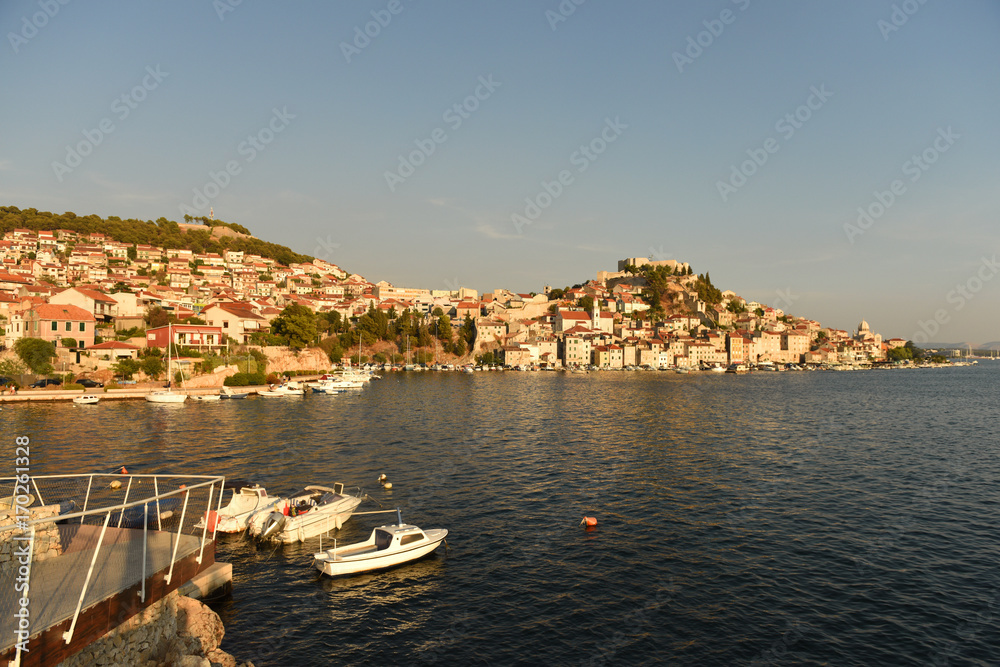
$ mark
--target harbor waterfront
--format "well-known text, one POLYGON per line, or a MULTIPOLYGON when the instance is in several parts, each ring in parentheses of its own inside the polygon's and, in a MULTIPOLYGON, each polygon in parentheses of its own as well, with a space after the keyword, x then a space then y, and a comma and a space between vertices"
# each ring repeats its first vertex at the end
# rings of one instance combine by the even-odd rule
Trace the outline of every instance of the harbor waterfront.
MULTIPOLYGON (((1000 362, 975 366, 892 372, 816 373, 393 373, 357 392, 289 400, 258 399, 177 405, 115 400, 85 409, 68 402, 4 404, 2 413, 3 453, 13 462, 15 436, 31 436, 33 475, 109 470, 121 465, 139 473, 189 472, 255 480, 277 495, 330 479, 364 487, 384 507, 400 507, 408 523, 449 528, 448 547, 418 562, 388 571, 336 579, 321 577, 311 565, 320 539, 276 548, 221 535, 215 559, 233 564, 233 596, 214 605, 227 627, 222 649, 262 665, 397 664, 990 664, 1000 652, 1000 633, 992 617, 1000 606, 1000 530, 997 526, 1000 362), (382 472, 394 483, 390 492, 376 482, 382 472), (594 529, 579 526, 584 515, 598 518, 594 529)), ((323 539, 323 549, 362 541, 386 518, 357 516, 323 539)))

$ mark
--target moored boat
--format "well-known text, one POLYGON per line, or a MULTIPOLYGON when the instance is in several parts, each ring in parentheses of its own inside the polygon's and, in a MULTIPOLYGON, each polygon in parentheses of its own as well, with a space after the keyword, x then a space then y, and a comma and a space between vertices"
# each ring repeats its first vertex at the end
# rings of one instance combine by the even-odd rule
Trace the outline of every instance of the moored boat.
POLYGON ((303 396, 305 392, 299 383, 292 381, 276 386, 270 385, 268 390, 258 391, 258 395, 265 397, 303 396))
POLYGON ((73 398, 73 403, 80 405, 90 405, 99 403, 99 397, 96 395, 92 395, 87 394, 79 396, 73 398))
POLYGON ((246 392, 242 393, 233 392, 229 387, 223 387, 220 391, 220 399, 244 399, 249 395, 246 392))
POLYGON ((248 522, 249 532, 257 538, 267 540, 275 540, 285 543, 302 541, 333 529, 338 529, 347 521, 364 498, 362 494, 355 496, 347 494, 343 484, 335 483, 332 488, 318 485, 308 486, 303 490, 289 497, 282 499, 271 508, 259 510, 252 515, 248 522))
POLYGON ((332 576, 347 575, 392 567, 416 560, 433 552, 440 543, 444 541, 448 533, 448 529, 437 529, 423 530, 416 526, 402 523, 401 516, 398 524, 376 527, 369 538, 364 542, 329 549, 314 554, 314 566, 322 573, 332 576))
POLYGON ((254 486, 242 485, 238 488, 232 487, 233 495, 228 505, 222 508, 218 512, 212 511, 208 513, 208 529, 226 533, 233 533, 240 532, 247 528, 250 517, 256 512, 272 509, 275 504, 284 499, 277 496, 269 496, 264 488, 254 483, 254 486))

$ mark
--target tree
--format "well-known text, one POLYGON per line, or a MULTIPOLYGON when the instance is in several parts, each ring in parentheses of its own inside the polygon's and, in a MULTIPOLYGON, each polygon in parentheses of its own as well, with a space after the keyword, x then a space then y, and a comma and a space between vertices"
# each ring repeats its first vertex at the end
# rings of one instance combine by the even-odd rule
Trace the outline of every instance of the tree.
POLYGON ((285 338, 289 347, 295 350, 300 350, 313 343, 317 333, 316 318, 312 310, 304 305, 294 303, 285 307, 281 314, 272 321, 272 330, 274 334, 285 338))
POLYGON ((76 339, 71 338, 67 337, 63 337, 60 342, 63 347, 70 348, 76 347, 77 343, 76 339))
MULTIPOLYGON (((461 327, 461 337, 466 342, 468 346, 472 346, 475 340, 475 326, 474 322, 470 316, 466 315, 465 319, 461 327)), ((462 353, 464 355, 464 349, 462 353)))
POLYGON ((556 301, 564 298, 565 294, 564 289, 556 288, 549 291, 548 296, 549 301, 556 301))
POLYGON ((5 376, 11 376, 24 374, 27 370, 24 364, 16 359, 11 358, 9 359, 0 360, 0 375, 5 376))
POLYGON ((128 357, 123 357, 114 363, 111 368, 117 377, 119 376, 126 380, 131 380, 134 374, 140 370, 140 363, 137 361, 128 357))
POLYGON ((165 367, 161 357, 150 355, 144 358, 140 363, 140 369, 149 377, 155 380, 164 372, 165 367))
POLYGON ((594 298, 590 294, 579 299, 578 304, 581 309, 589 313, 593 310, 594 306, 594 298))
POLYGON ((437 323, 437 335, 438 339, 444 342, 450 342, 452 338, 452 327, 450 317, 442 313, 442 314, 438 316, 437 323))
POLYGON ((149 328, 156 328, 166 326, 171 320, 169 313, 160 306, 155 306, 150 309, 144 318, 149 328))
POLYGON ((48 374, 52 372, 52 365, 49 360, 56 356, 55 348, 52 343, 38 338, 20 338, 14 344, 15 351, 22 361, 36 374, 48 374))

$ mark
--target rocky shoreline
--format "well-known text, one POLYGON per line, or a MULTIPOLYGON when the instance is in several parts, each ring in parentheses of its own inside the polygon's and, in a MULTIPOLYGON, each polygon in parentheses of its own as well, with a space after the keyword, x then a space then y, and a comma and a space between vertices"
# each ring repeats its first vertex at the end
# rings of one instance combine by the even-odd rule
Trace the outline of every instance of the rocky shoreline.
POLYGON ((225 631, 220 617, 203 602, 174 592, 128 619, 98 640, 70 658, 62 662, 59 667, 91 667, 95 665, 133 665, 137 667, 255 667, 251 661, 242 662, 220 648, 225 631))

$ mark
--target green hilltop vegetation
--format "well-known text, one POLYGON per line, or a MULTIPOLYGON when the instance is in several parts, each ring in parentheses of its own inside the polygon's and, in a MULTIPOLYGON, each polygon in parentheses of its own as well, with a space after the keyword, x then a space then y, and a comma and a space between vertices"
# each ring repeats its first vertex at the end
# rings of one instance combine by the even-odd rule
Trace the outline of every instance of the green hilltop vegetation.
POLYGON ((206 218, 193 218, 186 216, 186 223, 202 222, 205 229, 182 229, 178 223, 161 217, 154 222, 134 219, 121 219, 113 215, 105 219, 95 215, 79 216, 72 212, 57 214, 29 209, 22 210, 12 206, 0 207, 0 235, 21 228, 37 231, 71 230, 80 234, 101 233, 116 241, 128 244, 141 244, 167 248, 188 249, 198 253, 222 253, 227 250, 241 251, 273 259, 285 265, 312 261, 312 257, 294 252, 287 247, 251 237, 249 230, 240 225, 206 218), (213 227, 225 227, 247 237, 224 235, 220 237, 212 236, 213 227))

